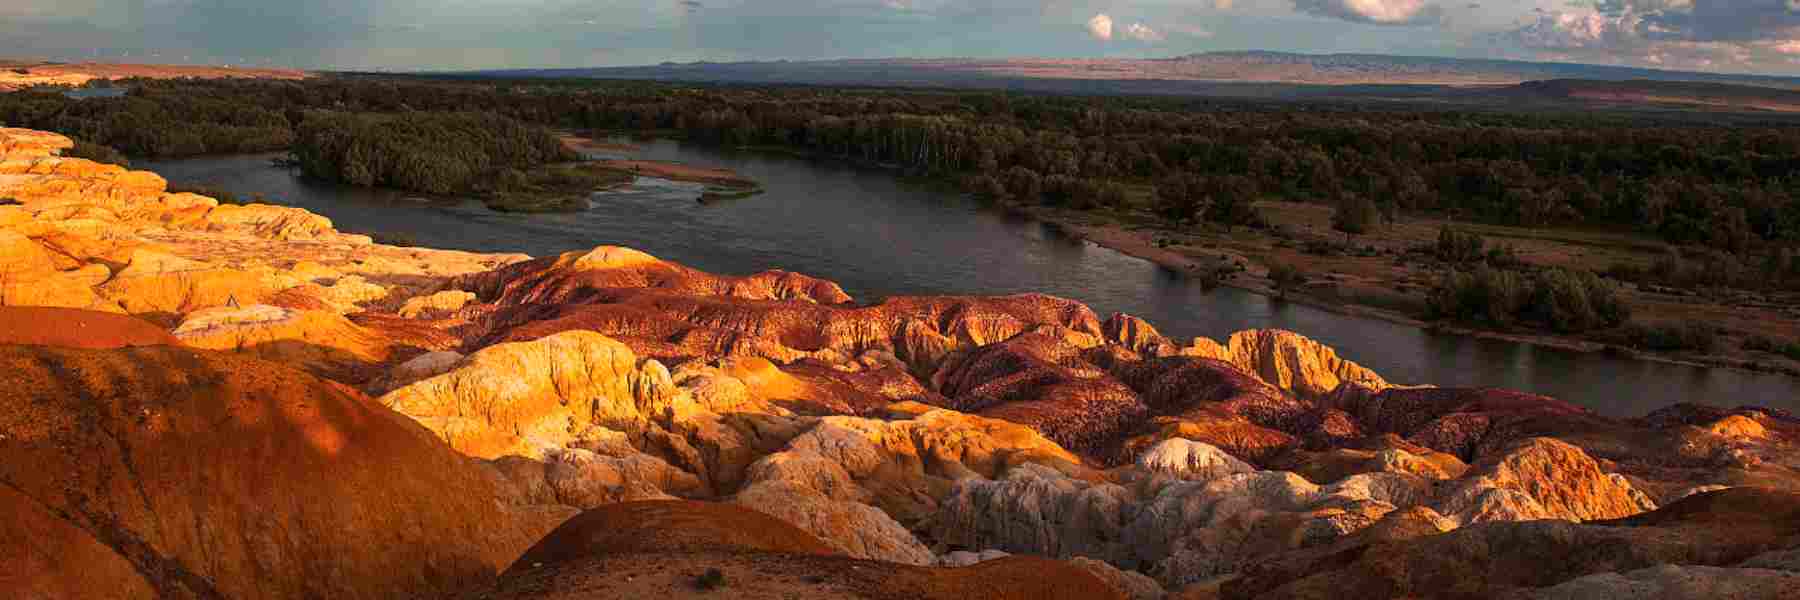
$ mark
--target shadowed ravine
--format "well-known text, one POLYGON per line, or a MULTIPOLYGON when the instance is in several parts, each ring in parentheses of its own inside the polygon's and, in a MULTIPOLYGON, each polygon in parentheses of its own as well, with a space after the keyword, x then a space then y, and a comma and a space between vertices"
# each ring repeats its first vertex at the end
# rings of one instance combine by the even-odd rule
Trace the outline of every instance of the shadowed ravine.
POLYGON ((405 233, 424 246, 486 252, 524 252, 536 257, 609 243, 641 249, 658 257, 717 273, 747 274, 775 267, 835 280, 860 303, 896 295, 1045 293, 1082 301, 1099 313, 1124 312, 1143 318, 1177 341, 1200 335, 1219 339, 1244 329, 1278 328, 1301 332, 1397 382, 1463 387, 1504 387, 1559 397, 1611 416, 1636 416, 1677 402, 1703 400, 1726 405, 1753 404, 1800 410, 1800 383, 1788 376, 1645 362, 1504 341, 1435 334, 1404 325, 1342 315, 1229 288, 1204 291, 1194 280, 1151 263, 1067 237, 1042 224, 1004 216, 951 194, 909 185, 886 172, 757 153, 723 152, 666 141, 645 144, 640 157, 728 167, 764 184, 767 194, 706 205, 693 202, 697 187, 653 182, 638 192, 596 197, 593 210, 579 214, 521 216, 492 213, 474 201, 451 205, 421 203, 393 193, 310 182, 267 165, 266 157, 230 157, 142 163, 139 167, 162 173, 175 183, 216 185, 239 195, 258 193, 328 216, 344 231, 405 233))

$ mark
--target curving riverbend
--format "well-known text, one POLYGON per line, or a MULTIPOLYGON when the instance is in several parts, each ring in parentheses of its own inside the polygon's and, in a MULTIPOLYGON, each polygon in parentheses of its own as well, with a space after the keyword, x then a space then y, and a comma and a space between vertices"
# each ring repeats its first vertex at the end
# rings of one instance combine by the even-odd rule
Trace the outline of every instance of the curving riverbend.
POLYGON ((1185 275, 1057 232, 1044 224, 1000 214, 956 195, 910 185, 887 172, 768 154, 725 151, 666 141, 646 142, 637 157, 726 167, 762 183, 766 192, 753 198, 701 204, 699 185, 644 179, 627 191, 595 195, 591 211, 572 214, 528 215, 494 213, 475 201, 434 203, 391 191, 355 188, 305 180, 289 170, 269 166, 271 154, 137 162, 133 167, 158 172, 177 184, 208 184, 242 195, 256 193, 330 217, 344 231, 406 233, 425 246, 491 252, 522 252, 538 256, 604 244, 624 245, 704 270, 737 275, 778 268, 833 279, 863 303, 891 295, 1046 293, 1084 301, 1098 313, 1125 312, 1147 319, 1171 338, 1224 337, 1243 328, 1291 329, 1325 343, 1395 382, 1504 387, 1560 397, 1612 416, 1638 416, 1671 403, 1689 401, 1728 406, 1754 404, 1800 411, 1800 379, 1780 375, 1632 360, 1506 341, 1436 334, 1410 326, 1344 315, 1226 287, 1206 291, 1185 275))

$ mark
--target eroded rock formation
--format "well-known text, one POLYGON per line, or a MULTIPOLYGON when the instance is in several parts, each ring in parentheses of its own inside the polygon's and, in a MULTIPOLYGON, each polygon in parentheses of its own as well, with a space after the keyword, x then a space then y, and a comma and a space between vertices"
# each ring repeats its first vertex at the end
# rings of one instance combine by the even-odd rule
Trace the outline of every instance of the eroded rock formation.
POLYGON ((0 415, 2 498, 17 504, 0 547, 0 590, 61 596, 398 597, 469 593, 481 598, 576 597, 597 589, 648 596, 687 592, 711 568, 740 595, 806 590, 815 597, 1287 597, 1677 595, 1710 586, 1776 598, 1797 567, 1800 420, 1777 410, 1679 405, 1633 420, 1609 419, 1552 398, 1507 390, 1400 387, 1298 333, 1259 330, 1181 345, 1127 314, 1102 320, 1080 303, 1047 296, 893 297, 858 305, 831 281, 780 270, 742 276, 711 274, 611 245, 538 259, 382 246, 298 208, 222 205, 201 195, 168 193, 160 176, 58 156, 66 137, 0 129, 0 236, 0 379, 13 405, 0 415), (588 511, 511 563, 542 532, 580 510, 588 511))

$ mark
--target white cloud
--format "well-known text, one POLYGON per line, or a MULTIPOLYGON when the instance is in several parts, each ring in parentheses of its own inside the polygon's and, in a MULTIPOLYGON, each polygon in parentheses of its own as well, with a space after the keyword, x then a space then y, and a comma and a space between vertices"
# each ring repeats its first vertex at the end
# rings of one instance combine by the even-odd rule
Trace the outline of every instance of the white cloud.
POLYGON ((1142 23, 1133 23, 1125 28, 1124 35, 1130 38, 1145 42, 1159 42, 1165 40, 1165 35, 1142 23))
POLYGON ((1111 17, 1103 13, 1096 15, 1087 21, 1086 25, 1086 29, 1089 35, 1096 39, 1103 40, 1111 40, 1113 35, 1113 21, 1111 17))
POLYGON ((1538 52, 1540 57, 1559 56, 1580 60, 1621 61, 1678 68, 1713 68, 1728 65, 1735 69, 1778 62, 1800 52, 1800 14, 1785 0, 1607 0, 1588 7, 1542 10, 1522 25, 1500 35, 1503 41, 1538 52))
POLYGON ((1164 26, 1167 31, 1179 34, 1200 38, 1210 38, 1214 36, 1213 32, 1203 27, 1193 25, 1179 24, 1172 24, 1164 26))
POLYGON ((1436 24, 1443 21, 1444 12, 1441 7, 1426 0, 1294 0, 1295 9, 1304 13, 1362 23, 1381 25, 1413 25, 1436 24))

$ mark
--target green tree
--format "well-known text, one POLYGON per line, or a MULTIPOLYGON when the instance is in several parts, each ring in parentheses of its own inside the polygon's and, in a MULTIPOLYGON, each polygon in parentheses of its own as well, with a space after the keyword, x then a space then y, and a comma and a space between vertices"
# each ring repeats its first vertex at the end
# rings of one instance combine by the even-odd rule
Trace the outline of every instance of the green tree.
POLYGON ((1380 218, 1380 214, 1376 205, 1366 196, 1352 192, 1346 191, 1339 194, 1332 218, 1333 229, 1345 233, 1347 241, 1351 236, 1367 233, 1375 227, 1380 218))

